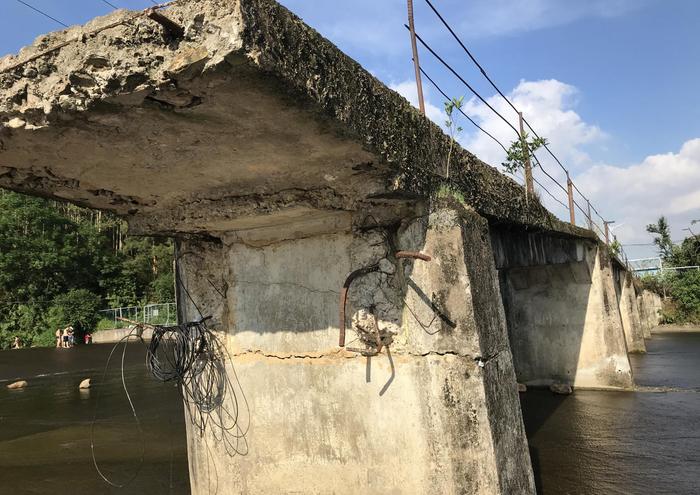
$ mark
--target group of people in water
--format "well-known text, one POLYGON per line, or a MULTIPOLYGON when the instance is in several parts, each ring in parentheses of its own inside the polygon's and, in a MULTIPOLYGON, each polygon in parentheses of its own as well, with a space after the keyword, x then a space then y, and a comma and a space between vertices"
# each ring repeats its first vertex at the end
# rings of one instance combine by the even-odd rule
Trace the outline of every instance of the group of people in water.
MULTIPOLYGON (((75 346, 75 331, 74 326, 70 325, 62 329, 60 328, 56 330, 55 335, 56 348, 69 348, 75 346)), ((23 347, 23 343, 19 336, 15 336, 11 345, 11 349, 20 349, 23 347)), ((88 332, 84 332, 84 343, 88 344, 92 343, 92 335, 88 332)))
POLYGON ((75 343, 74 333, 74 328, 71 324, 67 327, 62 329, 57 329, 55 333, 56 339, 56 348, 68 348, 72 347, 75 343))
MULTIPOLYGON (((63 329, 57 329, 55 333, 56 339, 56 348, 69 348, 75 346, 75 331, 73 326, 69 324, 69 326, 63 329)), ((89 345, 92 341, 92 335, 87 331, 84 336, 84 343, 89 345)))

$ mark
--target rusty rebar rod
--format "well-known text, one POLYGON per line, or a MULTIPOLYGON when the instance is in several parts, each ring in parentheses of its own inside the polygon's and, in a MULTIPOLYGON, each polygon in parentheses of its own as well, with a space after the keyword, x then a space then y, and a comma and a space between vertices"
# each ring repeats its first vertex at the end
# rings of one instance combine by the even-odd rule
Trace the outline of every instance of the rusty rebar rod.
POLYGON ((431 261, 432 258, 428 255, 424 254, 420 252, 410 251, 398 251, 394 254, 396 258, 404 258, 419 259, 425 261, 431 261))

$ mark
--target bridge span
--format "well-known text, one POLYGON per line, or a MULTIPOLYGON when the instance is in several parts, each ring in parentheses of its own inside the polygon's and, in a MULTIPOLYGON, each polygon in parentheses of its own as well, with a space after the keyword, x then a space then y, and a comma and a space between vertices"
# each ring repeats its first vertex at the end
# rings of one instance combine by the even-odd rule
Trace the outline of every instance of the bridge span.
POLYGON ((0 61, 0 187, 114 212, 127 219, 132 233, 174 236, 177 242, 178 300, 181 322, 212 314, 212 328, 224 335, 250 406, 249 455, 230 458, 216 438, 188 431, 192 493, 207 493, 215 470, 220 493, 535 493, 516 382, 542 386, 561 381, 579 387, 628 389, 634 385, 627 352, 641 352, 656 317, 658 297, 644 291, 594 233, 559 221, 518 184, 461 147, 452 152, 449 179, 444 174, 450 141, 441 129, 291 13, 272 0, 176 1, 158 16, 122 11, 38 39, 34 45, 0 61), (346 334, 344 348, 338 345, 342 328, 346 334))

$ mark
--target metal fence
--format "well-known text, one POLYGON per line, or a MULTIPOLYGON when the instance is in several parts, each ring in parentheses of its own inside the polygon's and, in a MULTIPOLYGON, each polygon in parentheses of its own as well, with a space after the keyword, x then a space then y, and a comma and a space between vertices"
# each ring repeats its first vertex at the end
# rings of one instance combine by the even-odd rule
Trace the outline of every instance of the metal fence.
POLYGON ((680 266, 668 267, 663 265, 663 260, 659 257, 652 258, 645 258, 629 260, 629 265, 636 274, 641 275, 651 275, 662 274, 668 272, 681 272, 691 270, 700 270, 700 266, 695 265, 689 266, 680 266))
POLYGON ((177 310, 176 303, 164 303, 162 304, 151 304, 143 306, 136 306, 115 308, 98 311, 102 321, 109 321, 113 322, 112 328, 125 328, 130 324, 119 319, 124 318, 133 321, 155 325, 177 325, 177 310))

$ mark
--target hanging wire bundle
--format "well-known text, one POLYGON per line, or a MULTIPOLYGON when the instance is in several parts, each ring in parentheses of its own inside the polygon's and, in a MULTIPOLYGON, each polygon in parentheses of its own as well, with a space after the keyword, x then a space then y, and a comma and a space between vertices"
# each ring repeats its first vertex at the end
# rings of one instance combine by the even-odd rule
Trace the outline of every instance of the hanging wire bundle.
POLYGON ((121 360, 121 376, 122 386, 139 432, 142 436, 140 462, 127 481, 118 483, 108 478, 99 467, 95 454, 94 430, 97 419, 97 406, 91 429, 91 449, 94 466, 104 481, 115 487, 124 487, 135 479, 144 461, 143 430, 124 377, 124 362, 128 343, 131 338, 137 338, 145 345, 142 335, 144 328, 152 329, 152 338, 146 349, 146 366, 154 378, 163 383, 174 382, 186 406, 186 412, 192 425, 203 439, 209 452, 209 446, 205 434, 208 429, 216 442, 222 444, 228 456, 246 455, 248 451, 246 436, 250 425, 248 404, 229 354, 225 346, 212 330, 207 327, 206 322, 211 316, 176 326, 153 326, 135 322, 131 332, 114 345, 107 360, 101 382, 104 383, 111 359, 119 345, 123 345, 121 360))
POLYGON ((248 405, 226 347, 206 325, 208 317, 198 321, 170 327, 154 327, 152 337, 146 353, 146 365, 156 379, 163 382, 175 381, 186 404, 191 423, 199 432, 202 437, 209 425, 215 440, 222 442, 228 455, 247 454, 248 447, 245 437, 249 427, 248 405), (239 393, 243 401, 239 402, 239 393), (227 365, 231 370, 227 373, 227 365), (241 411, 241 404, 245 409, 241 411))

